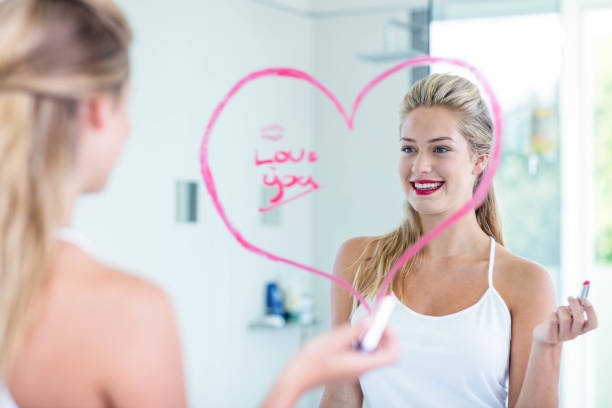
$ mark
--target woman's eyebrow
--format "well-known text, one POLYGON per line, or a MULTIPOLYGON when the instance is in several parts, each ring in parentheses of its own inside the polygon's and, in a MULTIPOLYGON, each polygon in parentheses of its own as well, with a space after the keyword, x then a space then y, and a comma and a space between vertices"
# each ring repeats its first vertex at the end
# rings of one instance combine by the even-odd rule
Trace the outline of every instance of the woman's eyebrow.
MULTIPOLYGON (((446 140, 453 142, 455 141, 450 137, 443 136, 445 137, 440 137, 434 138, 429 140, 428 143, 435 143, 446 140)), ((402 137, 399 139, 407 142, 416 143, 416 140, 410 138, 402 137)))

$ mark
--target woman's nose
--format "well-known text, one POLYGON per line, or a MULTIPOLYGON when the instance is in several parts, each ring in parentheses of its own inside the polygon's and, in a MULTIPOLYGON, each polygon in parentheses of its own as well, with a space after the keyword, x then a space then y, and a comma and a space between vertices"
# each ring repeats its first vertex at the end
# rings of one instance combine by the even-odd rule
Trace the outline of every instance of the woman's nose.
POLYGON ((431 172, 431 162, 428 156, 422 153, 418 153, 414 159, 412 166, 412 172, 416 174, 426 174, 431 172))

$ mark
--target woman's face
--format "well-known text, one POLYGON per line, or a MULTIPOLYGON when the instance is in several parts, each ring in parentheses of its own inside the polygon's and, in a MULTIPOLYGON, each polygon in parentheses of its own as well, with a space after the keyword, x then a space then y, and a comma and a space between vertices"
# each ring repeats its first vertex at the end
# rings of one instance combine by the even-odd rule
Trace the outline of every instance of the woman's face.
POLYGON ((468 142, 457 128, 457 114, 449 109, 437 106, 438 107, 419 107, 408 113, 401 126, 400 147, 399 174, 410 204, 420 215, 433 215, 450 214, 456 211, 471 198, 476 177, 486 166, 487 157, 474 155, 468 142))

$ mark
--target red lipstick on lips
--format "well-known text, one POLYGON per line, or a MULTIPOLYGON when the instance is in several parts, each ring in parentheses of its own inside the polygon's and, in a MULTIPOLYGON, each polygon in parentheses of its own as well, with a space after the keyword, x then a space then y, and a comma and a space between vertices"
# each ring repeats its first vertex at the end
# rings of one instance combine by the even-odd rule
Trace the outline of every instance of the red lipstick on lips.
POLYGON ((413 189, 417 195, 430 195, 434 193, 440 189, 444 183, 444 181, 438 180, 415 180, 410 182, 413 188, 413 189), (417 183, 422 184, 435 184, 440 183, 440 184, 437 188, 431 189, 418 189, 415 184, 417 183))

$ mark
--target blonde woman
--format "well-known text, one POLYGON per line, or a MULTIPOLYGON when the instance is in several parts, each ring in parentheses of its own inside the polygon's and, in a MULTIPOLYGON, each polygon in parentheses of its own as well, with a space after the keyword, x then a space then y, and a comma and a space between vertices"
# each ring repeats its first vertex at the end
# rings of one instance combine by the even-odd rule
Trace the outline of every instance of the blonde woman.
MULTIPOLYGON (((110 0, 3 0, 0 5, 0 407, 182 407, 186 405, 184 376, 178 335, 173 310, 167 297, 158 287, 100 263, 88 254, 86 241, 70 227, 72 208, 79 194, 101 191, 129 133, 129 45, 132 37, 126 19, 110 0)), ((392 362, 398 354, 393 335, 387 333, 379 352, 367 356, 351 350, 351 342, 363 334, 363 326, 345 327, 308 344, 289 365, 264 404, 268 407, 290 406, 305 389, 327 382, 356 377, 365 370, 392 362)))
MULTIPOLYGON (((363 375, 360 380, 328 387, 323 396, 321 407, 360 407, 364 398, 371 407, 557 407, 558 401, 559 363, 562 343, 595 328, 597 321, 594 309, 587 300, 582 304, 575 298, 569 298, 569 305, 555 309, 554 285, 547 271, 537 264, 513 254, 504 248, 495 195, 491 188, 482 207, 471 212, 428 244, 418 255, 401 268, 391 284, 392 293, 399 303, 390 322, 400 341, 400 359, 398 363, 363 375), (585 309, 588 320, 582 318, 585 309)), ((492 120, 476 86, 462 77, 435 73, 416 83, 402 100, 401 111, 399 175, 408 200, 407 217, 401 226, 385 236, 354 238, 343 244, 338 252, 334 268, 337 275, 350 282, 365 296, 375 296, 387 272, 406 249, 456 211, 470 199, 483 174, 492 148, 492 120)), ((339 288, 332 288, 333 321, 338 325, 363 314, 363 306, 355 304, 347 292, 339 288)))

